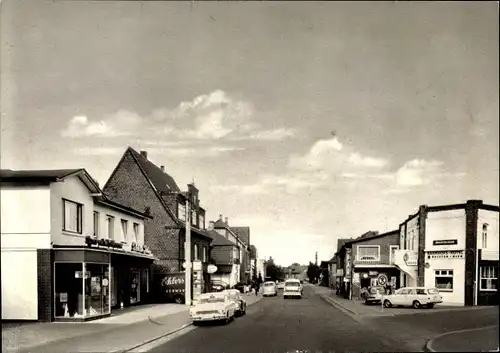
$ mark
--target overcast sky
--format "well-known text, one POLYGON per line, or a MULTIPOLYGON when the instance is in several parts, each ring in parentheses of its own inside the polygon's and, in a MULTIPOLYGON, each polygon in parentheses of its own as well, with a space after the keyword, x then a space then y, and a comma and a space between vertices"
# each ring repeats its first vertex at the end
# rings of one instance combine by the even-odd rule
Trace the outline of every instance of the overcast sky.
POLYGON ((251 241, 257 246, 260 256, 273 256, 281 265, 312 260, 317 250, 321 261, 333 257, 338 237, 356 237, 369 230, 393 230, 422 204, 432 205, 464 202, 468 199, 481 199, 490 204, 499 204, 499 164, 498 11, 497 2, 370 2, 265 2, 155 2, 1 1, 1 167, 14 169, 85 168, 103 185, 128 145, 149 152, 150 160, 165 167, 183 189, 194 179, 210 221, 222 213, 232 226, 251 226, 251 241))

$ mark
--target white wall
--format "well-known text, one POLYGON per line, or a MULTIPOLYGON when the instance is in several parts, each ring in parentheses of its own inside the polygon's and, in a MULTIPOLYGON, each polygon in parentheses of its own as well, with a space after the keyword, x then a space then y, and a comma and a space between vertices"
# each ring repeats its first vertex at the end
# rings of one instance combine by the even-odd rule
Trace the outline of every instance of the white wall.
POLYGON ((51 215, 50 208, 50 192, 48 186, 41 186, 37 187, 3 187, 0 191, 1 221, 1 242, 2 249, 10 248, 25 249, 50 248, 50 233, 51 229, 50 220, 51 215))
POLYGON ((478 227, 477 231, 478 239, 478 247, 487 251, 498 251, 499 247, 499 212, 484 210, 480 209, 478 212, 478 227), (482 227, 484 223, 488 223, 487 240, 487 246, 486 249, 482 243, 482 227))
POLYGON ((1 250, 1 274, 2 284, 1 288, 2 298, 2 320, 38 320, 38 314, 37 270, 37 251, 33 249, 29 250, 1 250))
POLYGON ((52 241, 57 245, 85 245, 85 236, 93 236, 93 214, 94 202, 89 190, 77 176, 67 178, 61 182, 55 182, 50 185, 51 195, 50 206, 52 218, 51 216, 52 241), (83 204, 82 217, 83 215, 82 226, 82 234, 77 234, 63 231, 63 198, 82 204, 83 204))
POLYGON ((435 270, 454 270, 453 281, 453 291, 451 292, 440 290, 440 293, 443 297, 443 305, 449 304, 452 305, 464 305, 465 287, 465 259, 428 259, 425 261, 429 263, 429 268, 425 269, 424 276, 425 274, 425 287, 435 287, 435 270))
MULTIPOLYGON (((139 234, 137 243, 144 245, 144 222, 141 218, 121 212, 118 210, 112 209, 103 205, 97 204, 93 206, 95 211, 99 212, 99 233, 98 238, 108 239, 106 220, 106 215, 114 216, 114 241, 121 242, 124 244, 124 249, 129 250, 133 241, 133 223, 139 223, 139 234), (124 239, 122 235, 121 219, 128 220, 128 239, 124 239)), ((93 233, 93 227, 92 229, 92 235, 93 233)))
POLYGON ((425 234, 425 251, 457 250, 461 250, 465 249, 465 209, 457 210, 435 212, 429 212, 427 215, 425 234), (455 245, 433 245, 433 240, 451 240, 456 239, 458 243, 455 245))

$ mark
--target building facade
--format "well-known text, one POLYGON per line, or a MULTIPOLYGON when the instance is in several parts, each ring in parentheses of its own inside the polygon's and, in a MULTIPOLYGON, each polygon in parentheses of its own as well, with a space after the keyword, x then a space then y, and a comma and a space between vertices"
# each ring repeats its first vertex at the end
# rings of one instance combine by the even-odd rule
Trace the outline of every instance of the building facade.
POLYGON ((83 169, 68 170, 22 171, 1 170, 2 300, 2 320, 77 321, 90 320, 110 315, 112 309, 147 302, 150 294, 149 287, 150 266, 155 258, 144 244, 144 222, 149 216, 139 211, 107 199, 93 178, 83 169))
POLYGON ((217 269, 215 273, 211 274, 211 280, 213 285, 222 285, 231 287, 238 283, 239 269, 237 265, 240 253, 237 245, 214 230, 213 226, 215 222, 210 222, 208 233, 213 238, 211 245, 210 256, 211 263, 215 265, 217 269))
POLYGON ((499 207, 485 204, 480 200, 470 200, 465 203, 439 206, 420 206, 419 211, 408 217, 400 226, 400 241, 401 249, 395 253, 395 263, 402 271, 400 280, 403 286, 422 286, 438 288, 442 295, 444 303, 451 305, 468 306, 475 305, 498 304, 498 290, 499 238, 498 223, 499 207))

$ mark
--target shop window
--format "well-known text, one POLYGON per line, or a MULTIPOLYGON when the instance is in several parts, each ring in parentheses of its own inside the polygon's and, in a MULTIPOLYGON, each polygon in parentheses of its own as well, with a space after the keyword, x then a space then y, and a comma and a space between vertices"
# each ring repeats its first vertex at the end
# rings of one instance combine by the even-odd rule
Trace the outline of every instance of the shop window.
POLYGON ((63 219, 63 230, 66 231, 82 234, 82 211, 83 205, 75 202, 63 199, 63 206, 64 210, 63 219))
POLYGON ((113 239, 114 241, 114 217, 110 215, 107 215, 106 218, 106 224, 107 238, 109 239, 113 239))
POLYGON ((93 213, 93 235, 96 237, 100 236, 99 235, 99 212, 95 211, 93 213))
POLYGON ((484 266, 486 267, 481 267, 480 272, 480 290, 485 291, 497 291, 498 287, 498 268, 494 266, 484 266))
POLYGON ((110 312, 109 271, 109 264, 103 264, 85 263, 85 315, 86 317, 106 314, 110 312))
POLYGON ((203 248, 203 260, 201 261, 206 262, 207 262, 207 248, 205 245, 203 248))
POLYGON ((132 241, 136 243, 139 241, 139 224, 134 222, 133 225, 133 239, 132 241))
POLYGON ((194 244, 193 249, 193 259, 195 260, 199 259, 199 254, 198 252, 199 248, 198 244, 194 244))
POLYGON ((361 245, 357 247, 357 260, 360 261, 376 261, 380 260, 380 247, 378 246, 361 246, 361 245))
POLYGON ((127 242, 128 240, 128 220, 122 219, 121 220, 121 224, 122 234, 121 241, 127 242))
POLYGON ((130 303, 132 304, 136 303, 140 301, 140 271, 138 270, 133 269, 130 273, 131 276, 130 281, 131 286, 130 291, 130 303))
POLYGON ((452 292, 453 290, 453 270, 436 270, 435 273, 435 287, 441 291, 445 291, 452 292))

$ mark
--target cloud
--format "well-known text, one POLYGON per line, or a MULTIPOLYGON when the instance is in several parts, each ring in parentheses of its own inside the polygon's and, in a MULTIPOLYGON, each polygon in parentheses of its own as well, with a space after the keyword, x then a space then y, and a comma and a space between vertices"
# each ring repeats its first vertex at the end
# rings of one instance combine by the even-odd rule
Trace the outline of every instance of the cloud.
POLYGON ((270 130, 264 130, 253 133, 250 136, 250 138, 255 140, 270 141, 279 141, 288 138, 296 136, 296 131, 292 129, 280 128, 276 129, 270 130))
POLYGON ((443 172, 443 163, 439 161, 428 161, 421 159, 414 159, 407 162, 401 167, 397 171, 395 175, 396 179, 397 186, 409 187, 429 184, 437 174, 443 172))
POLYGON ((131 135, 137 132, 137 128, 141 125, 142 119, 135 113, 124 110, 121 110, 116 113, 108 116, 101 120, 92 122, 90 122, 87 116, 75 116, 70 120, 66 128, 60 132, 63 137, 68 137, 75 138, 88 136, 93 137, 99 136, 104 137, 113 137, 131 135))

